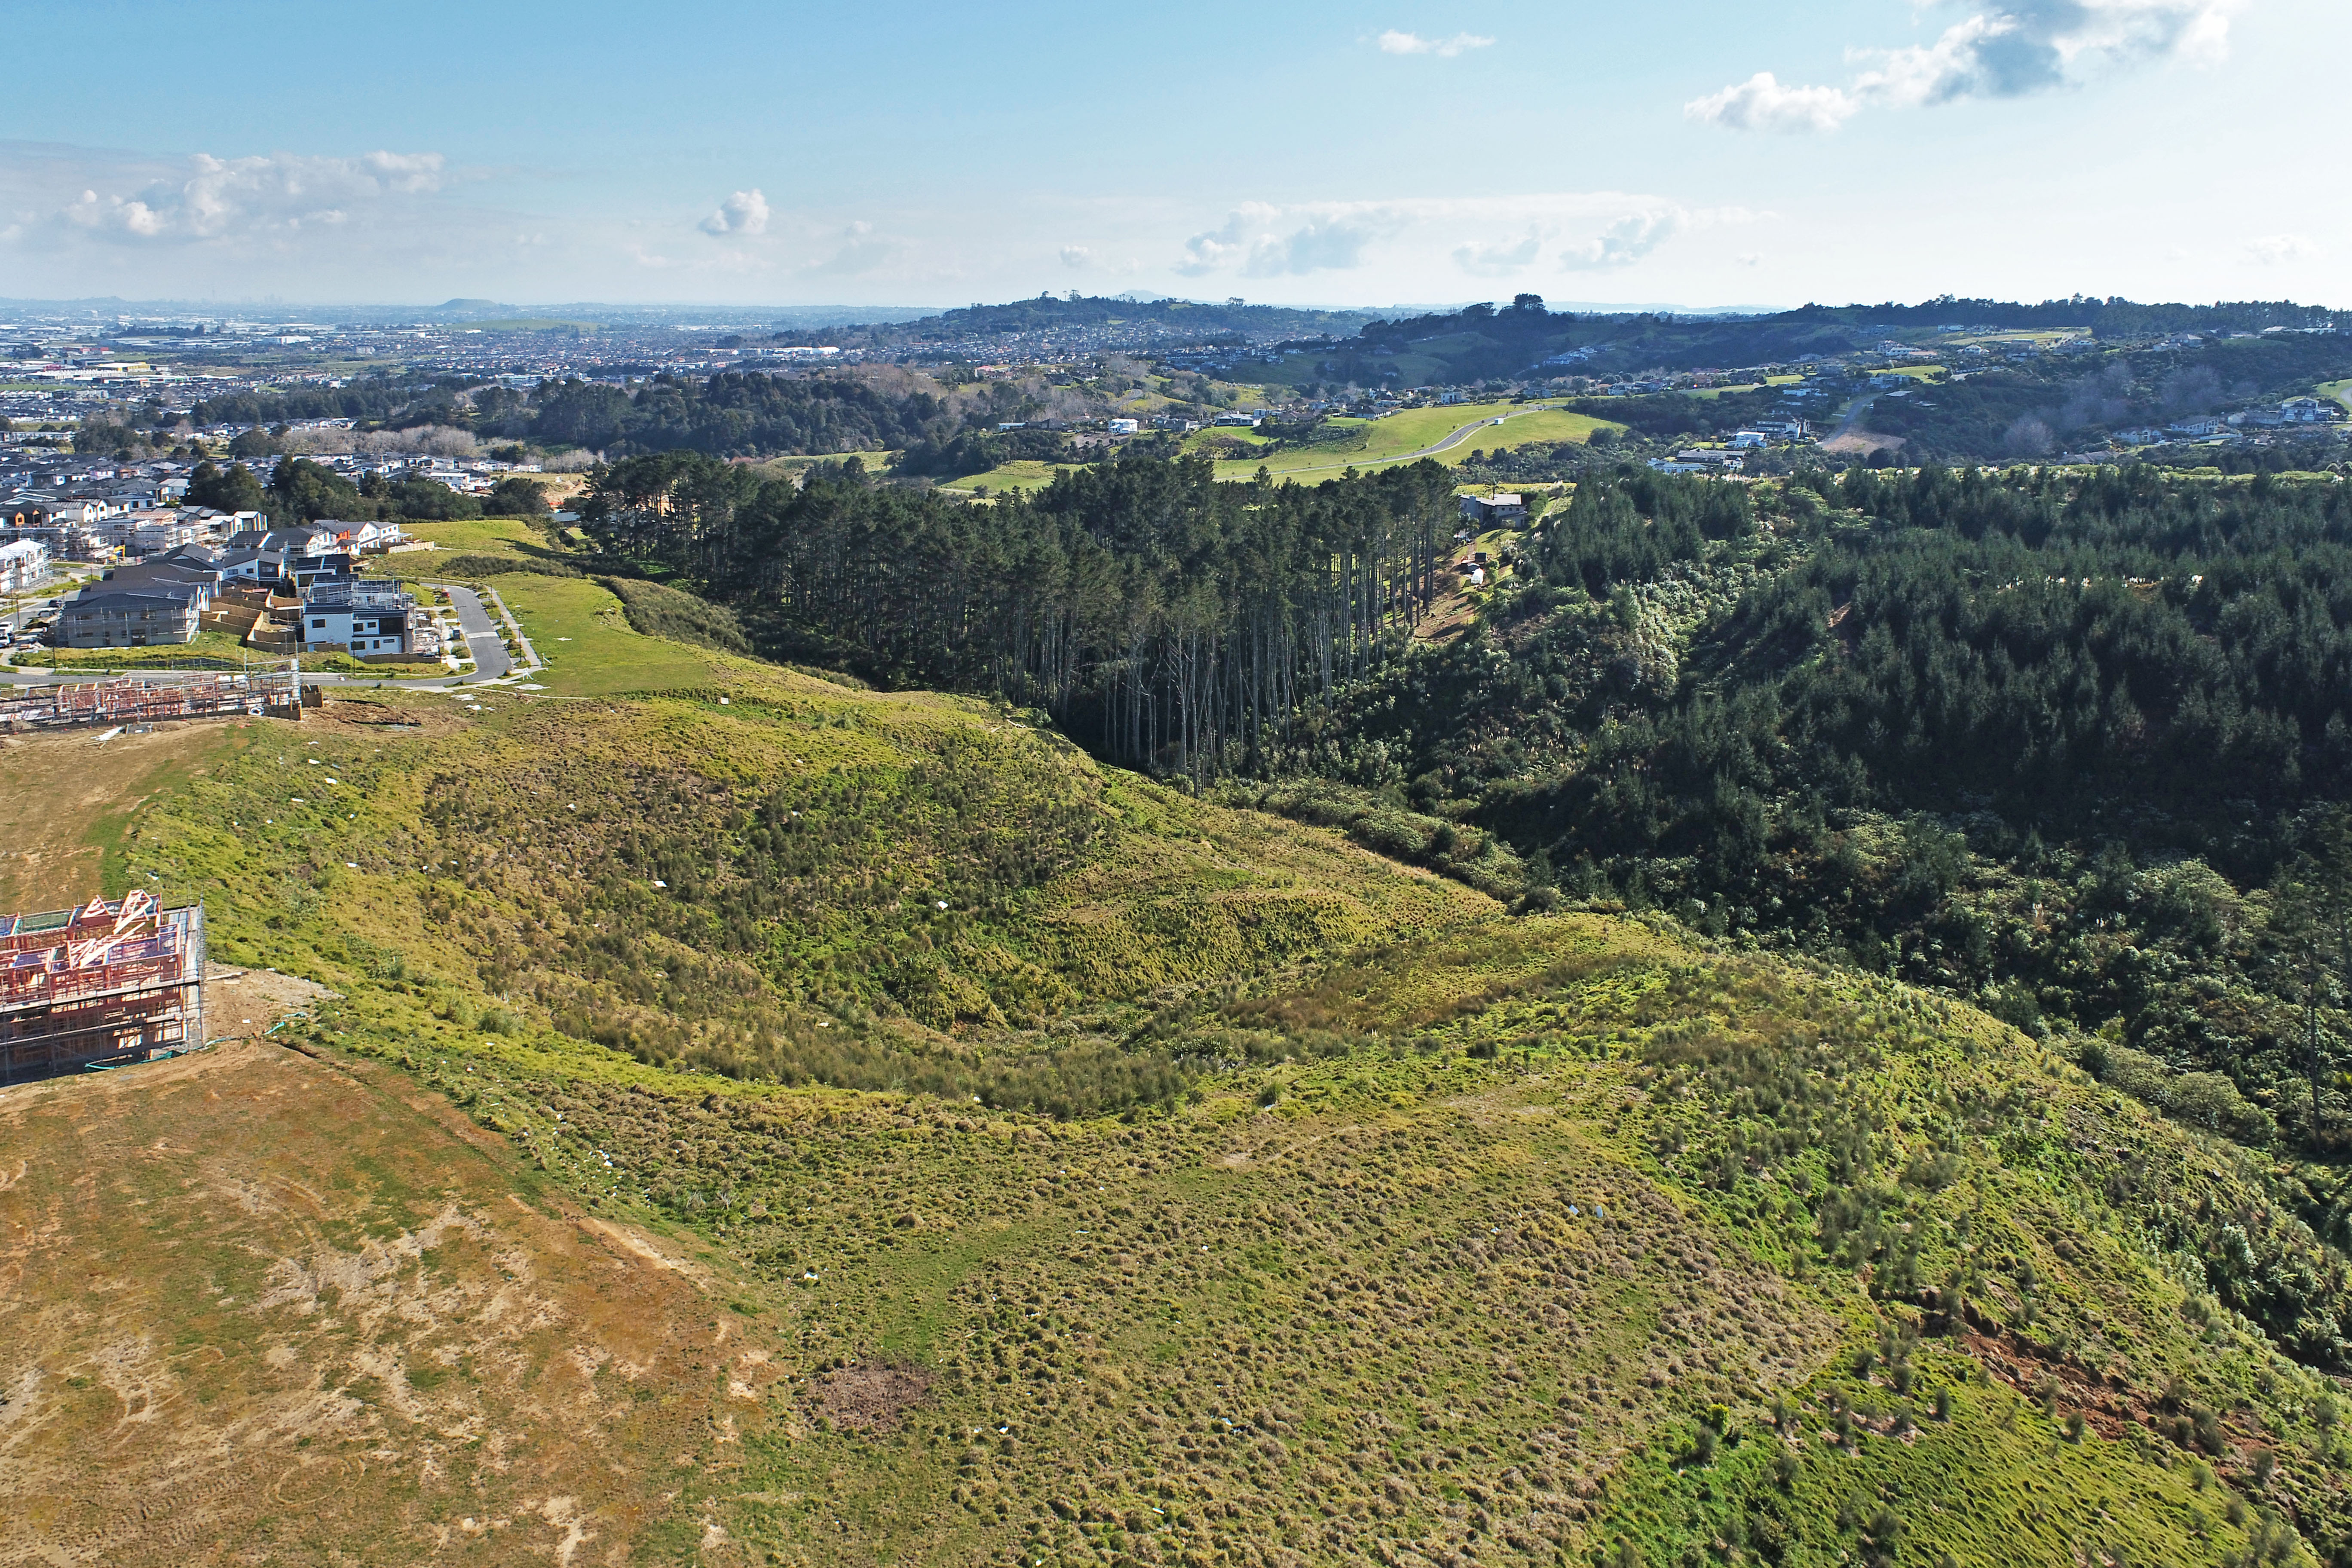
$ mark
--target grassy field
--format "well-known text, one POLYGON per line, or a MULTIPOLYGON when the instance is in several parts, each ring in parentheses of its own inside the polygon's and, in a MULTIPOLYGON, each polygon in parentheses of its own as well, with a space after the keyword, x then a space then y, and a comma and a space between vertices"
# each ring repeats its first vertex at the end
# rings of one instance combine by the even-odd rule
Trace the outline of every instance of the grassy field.
POLYGON ((436 543, 435 552, 410 552, 384 557, 378 564, 383 571, 415 575, 429 572, 436 556, 452 554, 542 555, 550 552, 546 538, 540 527, 529 520, 514 518, 488 518, 441 522, 415 522, 404 525, 412 539, 436 543))
POLYGON ((642 637, 629 627, 618 599, 603 585, 586 579, 510 574, 480 580, 504 600, 547 668, 535 679, 558 694, 593 696, 705 687, 726 682, 725 656, 676 642, 642 637))
POLYGON ((1703 400, 1715 400, 1727 394, 1749 392, 1762 388, 1802 384, 1804 377, 1793 374, 1768 375, 1762 382, 1691 390, 1687 395, 1703 400))
MULTIPOLYGON (((2273 1224, 2263 1171, 2228 1145, 2172 1126, 1984 1015, 1872 977, 1703 944, 1667 922, 1585 913, 1528 917, 1318 829, 1202 800, 1097 765, 1021 712, 931 694, 876 694, 629 634, 593 583, 498 577, 562 680, 615 693, 675 670, 672 694, 632 700, 362 695, 293 726, 253 724, 68 815, 16 883, 37 904, 88 879, 205 900, 219 958, 291 972, 338 992, 271 1047, 3 1095, 0 1377, 2 1541, 23 1560, 190 1561, 225 1540, 296 1561, 607 1560, 759 1563, 2015 1563, 2312 1562, 2289 1532, 2352 1520, 2325 1382, 2275 1355, 2158 1237, 2192 1213, 2273 1224)), ((0 746, 0 791, 12 799, 84 765, 73 736, 0 746)))
POLYGON ((2344 380, 2319 385, 2315 390, 2315 396, 2336 402, 2348 412, 2352 412, 2352 380, 2344 380))
POLYGON ((1549 406, 1505 403, 1408 410, 1378 421, 1360 423, 1361 437, 1349 441, 1276 452, 1265 457, 1219 461, 1217 469, 1220 479, 1247 481, 1263 467, 1278 478, 1292 474, 1338 474, 1351 465, 1360 468, 1377 468, 1443 440, 1454 430, 1482 419, 1505 418, 1504 425, 1472 433, 1459 444, 1435 456, 1438 461, 1456 467, 1475 449, 1496 452, 1530 444, 1586 441, 1607 422, 1549 406))
POLYGON ((959 479, 943 484, 942 489, 963 493, 984 493, 995 495, 1039 489, 1050 485, 1056 474, 1066 471, 1076 465, 1049 463, 1036 460, 1023 460, 1002 465, 985 472, 959 479))

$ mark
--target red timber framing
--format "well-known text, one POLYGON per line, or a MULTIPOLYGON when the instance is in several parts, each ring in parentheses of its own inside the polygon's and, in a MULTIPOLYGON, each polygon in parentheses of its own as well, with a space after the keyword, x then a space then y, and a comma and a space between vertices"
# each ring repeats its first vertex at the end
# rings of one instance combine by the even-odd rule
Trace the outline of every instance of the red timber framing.
POLYGON ((0 700, 0 729, 21 731, 96 725, 118 725, 237 715, 299 719, 303 700, 299 673, 265 672, 254 674, 210 674, 189 678, 121 679, 57 684, 0 700))
POLYGON ((201 903, 166 910, 145 890, 134 889, 117 904, 98 898, 78 910, 0 918, 0 1083, 12 1083, 192 1048, 204 1043, 205 922, 201 903))

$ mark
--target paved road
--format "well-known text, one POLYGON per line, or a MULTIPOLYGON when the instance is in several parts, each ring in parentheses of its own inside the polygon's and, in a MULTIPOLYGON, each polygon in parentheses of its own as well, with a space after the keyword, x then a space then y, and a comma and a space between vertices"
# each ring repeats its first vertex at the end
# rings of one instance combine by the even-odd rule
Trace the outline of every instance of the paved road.
POLYGON ((1502 416, 1487 416, 1461 426, 1436 443, 1417 450, 1383 458, 1337 462, 1301 468, 1285 468, 1273 473, 1276 480, 1305 473, 1344 469, 1351 467, 1362 469, 1374 466, 1414 461, 1439 454, 1459 445, 1475 432, 1500 425, 1506 420, 1529 414, 1553 410, 1548 407, 1528 407, 1502 416))
POLYGON ((1848 407, 1836 431, 1830 437, 1817 443, 1825 448, 1834 443, 1842 440, 1857 430, 1880 395, 1874 392, 1857 396, 1848 407))
MULTIPOLYGON (((415 688, 442 688, 500 680, 515 672, 514 663, 499 632, 497 621, 477 590, 455 584, 446 584, 477 669, 468 675, 405 679, 374 678, 305 670, 302 679, 306 685, 352 685, 415 688)), ((91 679, 88 671, 0 668, 0 683, 30 686, 91 679)), ((119 673, 159 677, 191 672, 130 668, 119 673)))
POLYGON ((446 585, 458 617, 461 631, 478 665, 472 677, 410 682, 401 684, 446 685, 499 679, 509 673, 513 667, 510 657, 499 635, 497 625, 476 590, 453 584, 446 585))

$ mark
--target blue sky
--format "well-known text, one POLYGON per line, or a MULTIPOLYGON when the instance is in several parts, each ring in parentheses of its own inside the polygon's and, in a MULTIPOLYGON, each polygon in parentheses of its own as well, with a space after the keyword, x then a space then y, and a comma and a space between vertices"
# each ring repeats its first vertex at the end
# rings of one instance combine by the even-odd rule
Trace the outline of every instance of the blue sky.
POLYGON ((0 114, 0 295, 419 302, 467 294, 517 301, 954 304, 1076 288, 1307 303, 1440 302, 1537 292, 1555 300, 1713 304, 2101 292, 2147 299, 2288 298, 2351 306, 2352 226, 2336 80, 2352 37, 2345 0, 1849 0, 1336 5, 837 5, 407 0, 408 4, 11 0, 4 25, 17 68, 0 114))

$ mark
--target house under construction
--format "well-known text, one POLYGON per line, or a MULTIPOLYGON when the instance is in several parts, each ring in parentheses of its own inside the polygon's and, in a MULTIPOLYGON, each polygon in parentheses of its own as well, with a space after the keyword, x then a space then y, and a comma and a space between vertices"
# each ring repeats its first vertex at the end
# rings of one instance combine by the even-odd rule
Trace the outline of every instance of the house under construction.
POLYGON ((201 903, 166 910, 151 894, 136 889, 114 904, 99 898, 77 910, 0 918, 0 1083, 14 1083, 98 1066, 116 1065, 193 1048, 204 1043, 205 923, 201 903))
POLYGON ((0 731, 27 731, 95 725, 123 725, 198 718, 244 716, 299 719, 307 698, 298 672, 261 672, 156 679, 130 678, 55 684, 0 701, 0 731))

